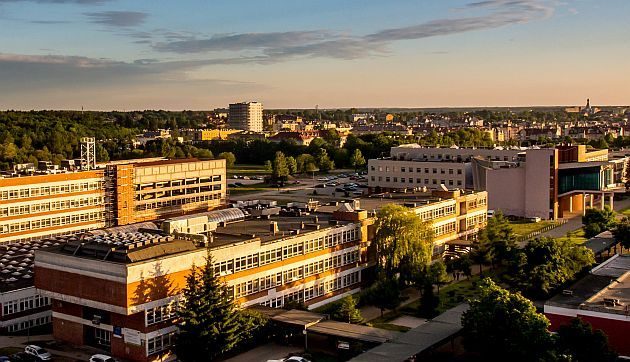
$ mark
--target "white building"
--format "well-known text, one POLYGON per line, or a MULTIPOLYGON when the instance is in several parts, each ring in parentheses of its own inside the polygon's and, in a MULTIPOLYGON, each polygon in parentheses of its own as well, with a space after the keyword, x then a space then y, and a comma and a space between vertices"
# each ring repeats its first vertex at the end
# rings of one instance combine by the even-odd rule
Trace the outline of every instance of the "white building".
POLYGON ((230 128, 256 132, 263 132, 263 107, 262 103, 256 102, 242 102, 229 105, 229 115, 228 124, 230 128))

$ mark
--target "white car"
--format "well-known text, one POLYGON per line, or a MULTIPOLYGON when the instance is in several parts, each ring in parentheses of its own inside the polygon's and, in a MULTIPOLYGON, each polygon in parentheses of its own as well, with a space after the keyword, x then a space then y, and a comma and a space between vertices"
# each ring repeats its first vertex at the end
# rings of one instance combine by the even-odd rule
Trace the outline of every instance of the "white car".
POLYGON ((267 362, 311 362, 311 361, 303 357, 297 356, 294 356, 283 359, 277 360, 267 360, 267 362))
POLYGON ((89 362, 115 362, 117 361, 113 358, 109 356, 102 354, 98 354, 91 356, 89 362))
POLYGON ((25 347, 25 353, 33 356, 42 361, 50 361, 52 358, 51 354, 45 349, 41 347, 34 345, 29 345, 25 347))

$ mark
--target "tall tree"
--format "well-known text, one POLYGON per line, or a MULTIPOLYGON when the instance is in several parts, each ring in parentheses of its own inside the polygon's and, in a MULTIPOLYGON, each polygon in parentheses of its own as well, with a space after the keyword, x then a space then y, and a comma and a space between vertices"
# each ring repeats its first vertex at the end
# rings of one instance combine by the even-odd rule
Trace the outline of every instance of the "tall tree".
POLYGON ((516 250, 516 239, 506 217, 501 212, 497 212, 494 217, 488 219, 488 224, 479 234, 479 243, 487 245, 492 264, 500 264, 504 261, 509 260, 512 255, 516 250))
POLYGON ((220 152, 218 156, 219 159, 225 159, 226 161, 226 167, 229 168, 233 167, 236 162, 236 158, 233 152, 220 152))
POLYGON ((317 152, 315 158, 318 166, 320 170, 326 172, 334 169, 335 166, 333 161, 330 158, 325 148, 320 148, 317 152))
POLYGON ((584 216, 582 218, 582 222, 584 225, 585 236, 589 238, 593 237, 602 232, 607 230, 611 230, 615 225, 615 212, 607 206, 603 210, 592 208, 587 209, 584 216))
POLYGON ((289 174, 289 168, 288 168, 285 155, 281 151, 277 151, 275 155, 272 165, 272 179, 275 181, 279 181, 281 182, 286 181, 289 174))
POLYGON ((487 278, 480 283, 479 290, 479 297, 470 301, 470 309, 463 314, 462 321, 464 340, 464 344, 467 350, 477 352, 484 358, 492 361, 507 360, 518 362, 540 361, 547 357, 553 346, 553 340, 547 329, 550 323, 545 316, 536 312, 536 309, 532 302, 518 293, 513 293, 496 285, 491 279, 487 278))
POLYGON ((574 318, 571 323, 560 327, 558 331, 557 347, 560 354, 564 356, 570 356, 570 361, 581 362, 613 362, 617 360, 617 355, 611 349, 609 345, 607 336, 600 330, 594 330, 590 324, 578 318, 574 318))
POLYGON ((292 175, 296 174, 298 172, 296 159, 294 157, 290 156, 286 158, 286 160, 287 166, 289 170, 289 173, 292 175))
POLYGON ((351 296, 347 296, 342 298, 337 308, 333 313, 332 317, 336 320, 354 324, 360 324, 364 322, 364 320, 359 309, 357 307, 357 303, 355 299, 351 296))
POLYGON ((616 241, 620 243, 624 248, 630 248, 630 218, 624 217, 616 226, 613 230, 613 234, 616 241))
POLYGON ((581 245, 575 245, 569 241, 546 238, 529 241, 518 257, 518 274, 513 276, 518 282, 518 286, 529 295, 540 297, 548 296, 555 289, 574 278, 576 274, 594 263, 594 257, 591 250, 581 245))
POLYGON ((183 290, 184 304, 180 312, 181 321, 179 327, 179 333, 176 348, 177 355, 180 360, 186 362, 194 362, 213 361, 218 359, 231 350, 237 345, 239 337, 239 318, 226 285, 218 279, 214 272, 212 265, 212 257, 208 255, 204 269, 193 267, 186 279, 186 286, 183 290))
POLYGON ((373 240, 376 250, 379 265, 386 279, 393 279, 400 265, 403 260, 419 269, 424 268, 431 259, 432 252, 433 232, 428 223, 422 221, 418 215, 401 205, 395 204, 389 204, 378 211, 375 226, 375 235, 373 240))
POLYGON ((361 152, 359 148, 355 149, 351 157, 350 162, 351 166, 354 167, 355 171, 358 169, 363 167, 366 163, 366 161, 361 152))

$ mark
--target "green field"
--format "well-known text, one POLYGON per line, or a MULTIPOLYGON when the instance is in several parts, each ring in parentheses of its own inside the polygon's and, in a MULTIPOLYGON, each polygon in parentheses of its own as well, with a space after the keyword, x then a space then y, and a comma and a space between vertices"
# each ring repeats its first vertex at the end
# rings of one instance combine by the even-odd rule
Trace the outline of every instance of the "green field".
POLYGON ((533 232, 538 231, 546 227, 554 224, 553 221, 528 222, 529 221, 510 221, 510 225, 516 237, 522 236, 526 236, 533 232))
POLYGON ((586 243, 587 239, 584 235, 584 230, 581 228, 567 233, 566 237, 556 238, 558 240, 563 240, 570 241, 576 244, 581 244, 586 243))
POLYGON ((233 167, 227 169, 227 173, 228 177, 235 175, 258 175, 263 176, 269 174, 270 172, 266 170, 263 165, 253 165, 237 164, 233 167))

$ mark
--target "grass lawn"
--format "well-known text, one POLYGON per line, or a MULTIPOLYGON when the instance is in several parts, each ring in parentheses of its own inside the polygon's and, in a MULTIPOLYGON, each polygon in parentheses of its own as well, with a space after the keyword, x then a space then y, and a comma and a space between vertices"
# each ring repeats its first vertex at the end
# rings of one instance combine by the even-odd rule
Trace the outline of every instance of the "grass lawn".
POLYGON ((257 165, 236 164, 232 168, 228 168, 227 171, 228 177, 235 174, 242 175, 262 175, 260 176, 266 175, 270 173, 269 171, 265 170, 264 165, 257 165))
POLYGON ((249 193, 258 192, 270 191, 275 189, 277 188, 272 188, 268 187, 264 184, 255 184, 251 185, 246 185, 242 187, 234 188, 236 187, 229 187, 229 195, 237 195, 249 193))
POLYGON ((516 236, 525 236, 533 232, 538 231, 546 227, 554 224, 553 221, 528 222, 529 221, 510 221, 510 225, 513 231, 516 236))
POLYGON ((401 332, 405 332, 411 329, 409 327, 401 326, 396 325, 389 323, 402 315, 402 313, 398 310, 394 310, 396 311, 391 311, 386 313, 381 317, 376 318, 368 322, 372 327, 389 330, 401 332))
POLYGON ((584 234, 584 230, 581 228, 567 233, 566 237, 557 238, 557 240, 569 240, 576 244, 581 244, 586 243, 587 239, 584 234))

